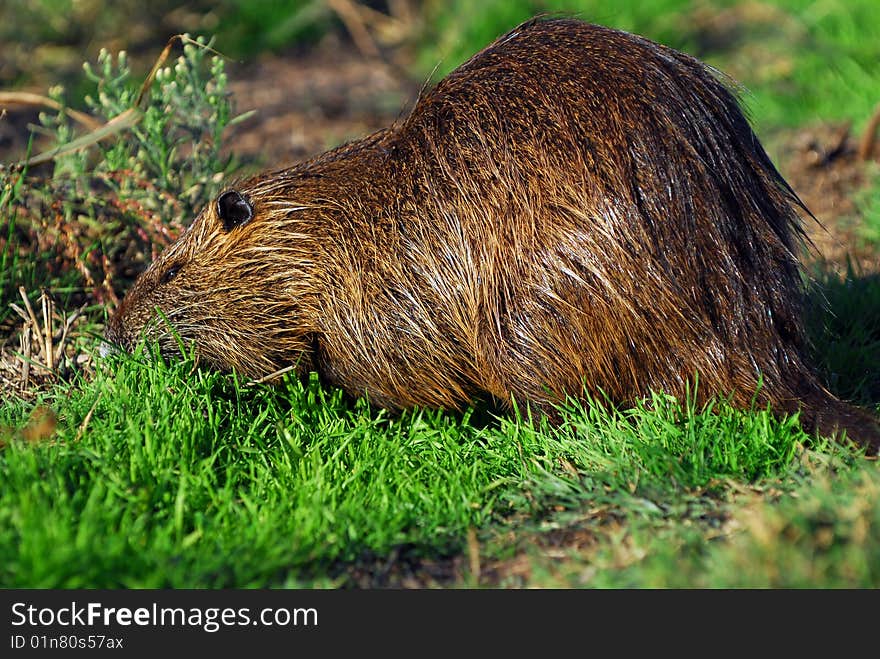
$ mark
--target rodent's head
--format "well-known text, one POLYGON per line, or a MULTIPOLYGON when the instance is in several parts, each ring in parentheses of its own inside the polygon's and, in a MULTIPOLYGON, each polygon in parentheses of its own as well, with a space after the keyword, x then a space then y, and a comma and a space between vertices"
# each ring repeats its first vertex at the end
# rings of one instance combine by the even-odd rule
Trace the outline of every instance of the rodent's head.
POLYGON ((180 239, 168 247, 133 284, 106 328, 105 341, 131 351, 142 337, 157 341, 163 354, 179 353, 180 342, 194 348, 199 361, 223 370, 234 369, 248 377, 260 377, 294 364, 302 356, 301 370, 308 368, 313 329, 315 291, 308 269, 313 260, 313 249, 297 220, 307 208, 296 207, 256 185, 225 191, 206 207, 180 239))

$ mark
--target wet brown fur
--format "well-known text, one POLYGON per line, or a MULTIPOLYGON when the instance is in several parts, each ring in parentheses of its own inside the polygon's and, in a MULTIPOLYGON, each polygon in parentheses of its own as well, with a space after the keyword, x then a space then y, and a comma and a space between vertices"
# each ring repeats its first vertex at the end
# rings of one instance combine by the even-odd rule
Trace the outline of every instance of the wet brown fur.
POLYGON ((254 219, 226 231, 212 203, 136 282, 108 326, 107 339, 130 348, 145 330, 171 351, 178 345, 153 311, 158 305, 184 341, 193 341, 202 361, 256 378, 296 363, 301 375, 315 369, 325 381, 391 409, 421 406, 459 408, 480 397, 528 402, 547 411, 565 394, 603 394, 624 405, 658 389, 683 398, 698 374, 698 401, 723 393, 744 408, 756 400, 786 414, 801 409, 803 426, 829 436, 840 430, 877 451, 880 440, 876 417, 838 400, 821 387, 807 358, 799 254, 803 242, 799 213, 808 212, 771 163, 721 76, 691 57, 633 35, 568 19, 526 22, 481 51, 421 97, 411 114, 388 128, 287 169, 261 175, 234 186, 253 205, 254 219))

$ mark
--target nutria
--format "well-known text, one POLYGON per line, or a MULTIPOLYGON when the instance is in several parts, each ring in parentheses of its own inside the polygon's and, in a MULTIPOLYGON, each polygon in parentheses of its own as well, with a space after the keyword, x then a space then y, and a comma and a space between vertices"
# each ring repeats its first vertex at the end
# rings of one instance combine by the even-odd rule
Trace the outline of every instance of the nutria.
POLYGON ((831 396, 820 384, 808 359, 803 316, 804 296, 798 253, 805 242, 801 221, 810 214, 768 158, 740 108, 736 94, 720 74, 691 57, 638 36, 566 18, 527 21, 485 48, 420 97, 411 112, 392 126, 297 165, 236 183, 220 194, 135 282, 107 327, 106 340, 130 349, 144 333, 168 352, 178 351, 178 338, 193 344, 201 363, 256 379, 291 366, 301 375, 315 370, 324 382, 393 410, 417 406, 460 408, 479 398, 528 404, 550 414, 563 396, 589 393, 626 406, 656 389, 683 398, 698 378, 698 403, 720 394, 745 408, 755 401, 783 414, 800 410, 803 427, 830 436, 840 430, 876 451, 880 444, 876 418, 831 396))

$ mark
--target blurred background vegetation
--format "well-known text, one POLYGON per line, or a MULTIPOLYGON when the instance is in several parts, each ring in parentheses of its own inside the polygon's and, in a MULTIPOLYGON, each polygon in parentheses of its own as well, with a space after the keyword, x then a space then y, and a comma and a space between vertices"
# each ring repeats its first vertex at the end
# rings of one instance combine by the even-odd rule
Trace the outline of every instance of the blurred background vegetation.
POLYGON ((215 46, 231 59, 251 60, 265 53, 284 53, 309 47, 331 34, 353 42, 367 54, 392 53, 415 79, 443 75, 484 45, 519 22, 538 13, 568 13, 590 21, 640 33, 718 65, 749 88, 759 105, 758 119, 767 125, 796 125, 808 119, 852 119, 860 126, 879 99, 880 75, 880 4, 873 0, 618 0, 612 3, 605 0, 389 0, 385 1, 319 0, 155 0, 147 4, 136 0, 5 0, 0 6, 0 88, 75 82, 83 59, 94 59, 101 47, 113 52, 123 50, 149 64, 170 35, 182 32, 216 37, 215 46))

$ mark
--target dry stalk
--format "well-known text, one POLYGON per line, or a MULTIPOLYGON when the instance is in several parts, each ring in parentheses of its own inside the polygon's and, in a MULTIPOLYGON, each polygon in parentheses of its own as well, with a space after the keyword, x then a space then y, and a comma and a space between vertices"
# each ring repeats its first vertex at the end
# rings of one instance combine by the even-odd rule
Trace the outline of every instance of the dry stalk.
POLYGON ((355 3, 350 0, 327 0, 327 3, 344 24, 358 49, 366 56, 372 58, 379 58, 381 54, 375 42, 366 27, 363 19, 355 3))
MULTIPOLYGON (((94 126, 90 132, 66 144, 34 156, 25 161, 18 163, 20 167, 35 165, 44 162, 50 161, 60 156, 85 149, 103 140, 114 136, 135 126, 141 119, 143 115, 144 100, 148 97, 149 90, 158 71, 164 64, 168 57, 175 42, 194 45, 208 50, 216 54, 216 51, 184 35, 180 34, 170 38, 162 52, 157 59, 142 85, 135 103, 129 108, 105 123, 101 123, 85 114, 79 113, 77 120, 86 125, 94 126)), ((3 98, 9 99, 9 95, 15 93, 7 93, 3 98)))
POLYGON ((481 570, 480 557, 480 546, 474 529, 471 526, 467 531, 467 542, 469 566, 471 575, 475 583, 479 582, 481 570))
POLYGON ((86 429, 87 428, 95 410, 102 397, 103 393, 101 393, 90 408, 78 430, 73 443, 77 443, 82 437, 86 429))
POLYGON ((64 351, 70 336, 70 331, 74 322, 83 314, 84 306, 69 315, 65 312, 58 313, 54 302, 47 290, 43 289, 39 301, 40 316, 35 311, 23 286, 18 290, 24 306, 13 303, 9 306, 22 318, 23 324, 19 337, 20 350, 18 357, 21 363, 21 379, 20 384, 23 391, 29 387, 31 377, 36 371, 49 376, 56 376, 58 367, 63 363, 64 351))
POLYGON ((275 371, 259 378, 251 380, 246 383, 246 386, 252 386, 265 383, 273 380, 288 372, 292 371, 297 368, 297 364, 294 364, 275 371))
POLYGON ((865 161, 869 160, 872 156, 877 137, 878 126, 880 128, 880 105, 878 105, 863 132, 858 149, 858 156, 860 160, 865 161))
POLYGON ((51 372, 54 371, 54 349, 52 343, 53 336, 52 327, 52 318, 54 310, 54 303, 43 290, 40 298, 43 322, 43 338, 44 340, 43 353, 46 362, 47 370, 51 372))
POLYGON ((44 330, 33 309, 24 287, 19 287, 19 292, 24 304, 24 308, 14 304, 10 305, 24 321, 20 337, 22 368, 22 382, 24 389, 28 385, 31 365, 50 374, 52 370, 49 366, 50 360, 46 359, 47 351, 52 351, 51 316, 53 304, 51 300, 46 301, 46 292, 42 294, 40 300, 43 313, 44 325, 48 319, 48 331, 44 330))
POLYGON ((29 327, 24 327, 19 337, 22 367, 21 376, 21 389, 26 388, 30 377, 30 365, 32 360, 31 345, 31 335, 29 327))
MULTIPOLYGON (((58 111, 62 109, 62 105, 50 98, 42 95, 33 93, 16 91, 12 92, 4 92, 0 91, 0 106, 5 106, 1 109, 5 115, 6 106, 19 105, 17 106, 46 107, 58 111)), ((64 108, 65 114, 71 118, 84 126, 89 130, 95 130, 101 126, 101 121, 85 113, 68 108, 64 108)))

